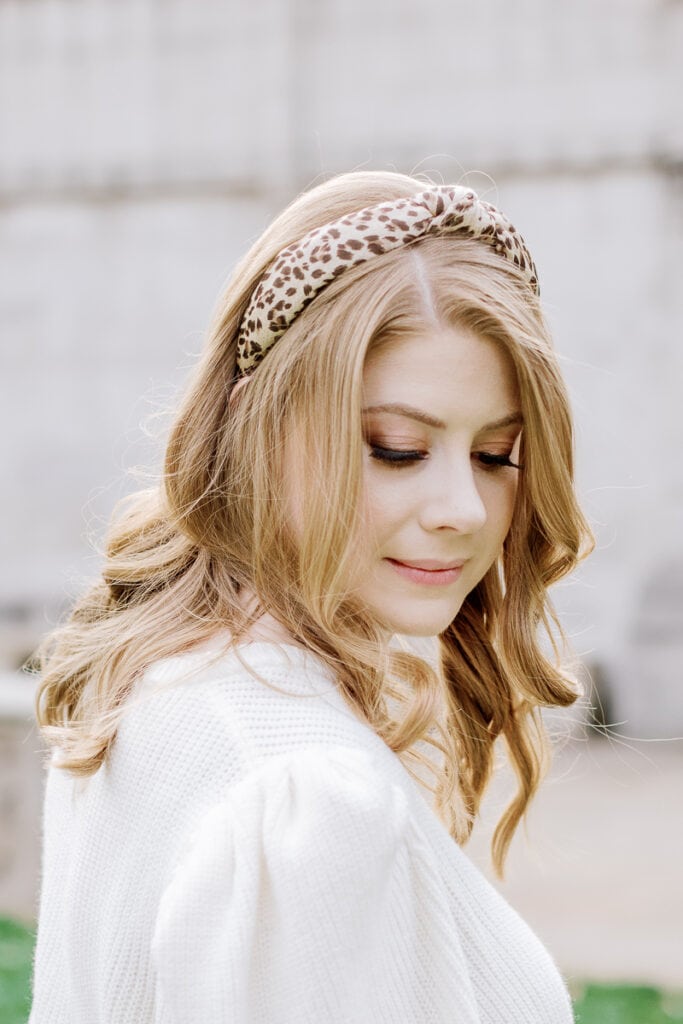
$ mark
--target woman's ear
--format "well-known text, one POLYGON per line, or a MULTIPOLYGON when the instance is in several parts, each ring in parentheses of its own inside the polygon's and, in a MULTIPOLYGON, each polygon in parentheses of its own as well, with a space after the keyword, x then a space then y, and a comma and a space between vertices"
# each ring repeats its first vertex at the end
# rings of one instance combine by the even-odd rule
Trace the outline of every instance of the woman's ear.
POLYGON ((249 382, 250 378, 249 376, 244 376, 236 382, 231 391, 228 398, 229 406, 232 408, 237 396, 249 382))

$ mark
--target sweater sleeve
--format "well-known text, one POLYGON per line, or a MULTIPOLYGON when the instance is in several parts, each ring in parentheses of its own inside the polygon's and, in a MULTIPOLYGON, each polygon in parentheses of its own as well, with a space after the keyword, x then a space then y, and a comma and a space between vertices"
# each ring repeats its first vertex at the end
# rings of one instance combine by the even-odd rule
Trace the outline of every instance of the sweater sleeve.
POLYGON ((156 1021, 160 1024, 366 1024, 383 1022, 477 1024, 479 1018, 465 959, 432 853, 415 826, 405 791, 381 775, 368 752, 344 748, 311 748, 274 758, 232 788, 224 800, 204 816, 162 898, 152 945, 156 976, 156 1021))

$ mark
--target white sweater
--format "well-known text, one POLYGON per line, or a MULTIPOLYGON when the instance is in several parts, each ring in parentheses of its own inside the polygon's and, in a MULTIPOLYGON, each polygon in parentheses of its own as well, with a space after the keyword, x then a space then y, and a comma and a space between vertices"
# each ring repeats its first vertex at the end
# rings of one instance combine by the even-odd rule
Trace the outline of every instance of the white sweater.
POLYGON ((158 663, 147 671, 123 720, 109 761, 90 779, 78 781, 52 766, 45 798, 43 876, 30 1024, 428 1024, 571 1024, 569 997, 555 965, 537 938, 456 845, 397 756, 348 706, 323 663, 295 647, 258 642, 225 655, 214 646, 158 663))

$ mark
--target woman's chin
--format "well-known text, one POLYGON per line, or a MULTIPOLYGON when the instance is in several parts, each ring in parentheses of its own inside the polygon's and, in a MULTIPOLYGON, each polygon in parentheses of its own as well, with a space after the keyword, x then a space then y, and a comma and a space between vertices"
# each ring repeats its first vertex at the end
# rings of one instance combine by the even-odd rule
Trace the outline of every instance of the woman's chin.
POLYGON ((454 607, 451 603, 449 608, 439 612, 435 609, 426 610, 420 614, 413 608, 411 613, 401 614, 396 613, 390 616, 386 616, 387 628, 393 633, 401 635, 417 637, 436 637, 445 631, 457 615, 462 603, 454 607))

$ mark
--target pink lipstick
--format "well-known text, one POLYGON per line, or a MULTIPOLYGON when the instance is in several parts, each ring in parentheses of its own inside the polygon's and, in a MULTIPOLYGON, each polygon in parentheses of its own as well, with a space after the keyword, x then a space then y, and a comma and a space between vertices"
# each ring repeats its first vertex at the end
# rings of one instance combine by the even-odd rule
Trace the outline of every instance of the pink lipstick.
POLYGON ((400 576, 413 582, 433 586, 441 586, 450 584, 456 581, 461 574, 465 560, 460 560, 456 562, 441 562, 431 559, 425 559, 418 563, 412 563, 401 562, 391 558, 385 559, 400 576))

